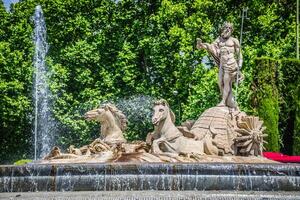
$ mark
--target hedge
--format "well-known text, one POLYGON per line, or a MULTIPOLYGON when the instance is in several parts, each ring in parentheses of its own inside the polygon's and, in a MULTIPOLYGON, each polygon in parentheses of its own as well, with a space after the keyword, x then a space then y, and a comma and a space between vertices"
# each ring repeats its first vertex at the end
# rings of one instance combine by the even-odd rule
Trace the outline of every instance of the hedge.
POLYGON ((255 59, 255 65, 253 71, 253 88, 252 105, 260 118, 264 120, 264 124, 267 128, 266 132, 268 135, 267 142, 268 140, 267 151, 280 151, 286 154, 300 154, 300 80, 299 76, 300 72, 300 61, 295 59, 289 59, 277 60, 270 58, 264 57, 255 59))
POLYGON ((300 139, 299 106, 300 102, 299 98, 300 72, 300 61, 296 59, 285 59, 281 60, 281 64, 280 71, 281 77, 279 85, 280 95, 280 101, 279 130, 282 136, 283 142, 282 152, 289 154, 300 154, 300 139))
POLYGON ((255 109, 260 118, 264 121, 264 125, 267 127, 266 132, 268 135, 267 140, 268 144, 266 146, 267 151, 273 151, 278 152, 280 149, 280 137, 278 129, 279 115, 279 96, 276 79, 278 77, 277 71, 279 64, 279 62, 273 59, 269 58, 258 58, 255 60, 255 64, 253 72, 253 98, 252 102, 255 109))

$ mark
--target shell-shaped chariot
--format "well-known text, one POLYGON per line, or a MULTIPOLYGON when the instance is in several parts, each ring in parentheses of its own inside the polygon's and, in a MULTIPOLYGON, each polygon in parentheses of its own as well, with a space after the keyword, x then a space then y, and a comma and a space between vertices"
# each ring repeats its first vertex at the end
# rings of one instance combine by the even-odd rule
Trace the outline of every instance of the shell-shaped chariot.
POLYGON ((262 154, 263 149, 264 139, 267 135, 262 132, 266 129, 263 126, 263 122, 257 117, 252 116, 248 116, 243 112, 231 110, 230 108, 226 107, 213 107, 208 109, 202 113, 200 117, 196 120, 189 130, 198 140, 204 140, 205 144, 206 144, 205 151, 206 154, 215 154, 213 148, 217 147, 218 151, 218 155, 237 155, 246 156, 253 155, 257 156, 262 154))

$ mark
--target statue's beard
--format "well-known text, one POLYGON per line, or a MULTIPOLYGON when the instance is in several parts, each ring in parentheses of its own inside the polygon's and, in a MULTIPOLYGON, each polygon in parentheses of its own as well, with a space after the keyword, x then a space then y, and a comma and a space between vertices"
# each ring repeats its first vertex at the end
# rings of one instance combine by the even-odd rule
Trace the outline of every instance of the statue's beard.
POLYGON ((231 35, 231 31, 230 30, 226 31, 228 30, 224 30, 221 35, 221 37, 226 39, 230 37, 231 35))

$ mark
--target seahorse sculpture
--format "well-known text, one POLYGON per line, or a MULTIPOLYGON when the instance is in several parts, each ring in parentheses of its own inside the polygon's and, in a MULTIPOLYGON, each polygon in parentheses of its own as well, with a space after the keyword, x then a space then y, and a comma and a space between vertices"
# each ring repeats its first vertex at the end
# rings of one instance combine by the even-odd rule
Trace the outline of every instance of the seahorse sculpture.
POLYGON ((180 131, 178 129, 174 124, 175 116, 169 107, 168 103, 164 100, 160 100, 155 102, 154 109, 153 107, 154 113, 152 118, 152 122, 155 128, 154 132, 149 134, 147 137, 147 141, 152 144, 152 152, 156 154, 162 154, 166 153, 175 154, 188 154, 195 153, 200 155, 204 154, 203 145, 203 141, 193 139, 186 135, 186 136, 180 131))
POLYGON ((112 144, 124 143, 127 141, 126 140, 123 135, 123 131, 124 131, 127 125, 127 120, 124 114, 119 110, 112 104, 106 104, 101 107, 100 108, 89 111, 85 114, 85 118, 88 120, 94 120, 100 122, 101 126, 101 130, 99 134, 103 136, 103 140, 105 143, 112 144))

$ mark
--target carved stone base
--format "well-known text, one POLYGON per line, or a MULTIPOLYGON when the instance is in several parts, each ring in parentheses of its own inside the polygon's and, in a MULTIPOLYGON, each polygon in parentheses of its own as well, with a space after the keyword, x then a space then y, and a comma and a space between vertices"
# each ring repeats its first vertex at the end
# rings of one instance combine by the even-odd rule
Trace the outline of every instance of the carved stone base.
POLYGON ((42 164, 52 164, 75 163, 111 163, 116 162, 139 163, 161 163, 178 162, 185 163, 189 162, 192 163, 279 163, 277 162, 263 157, 251 156, 246 157, 242 156, 227 156, 205 155, 194 155, 190 157, 180 156, 176 156, 172 157, 169 155, 155 155, 147 153, 133 153, 125 154, 113 160, 113 155, 109 152, 105 152, 96 157, 82 157, 78 158, 60 159, 44 160, 40 160, 33 163, 42 164))
POLYGON ((217 107, 208 108, 195 122, 189 131, 194 134, 197 139, 203 140, 206 145, 205 152, 207 154, 216 154, 210 150, 216 147, 218 148, 218 155, 229 155, 252 156, 262 156, 263 146, 265 142, 263 138, 268 135, 262 134, 266 127, 263 127, 263 121, 259 120, 259 118, 254 116, 249 116, 245 113, 238 110, 235 110, 228 107, 217 107))

